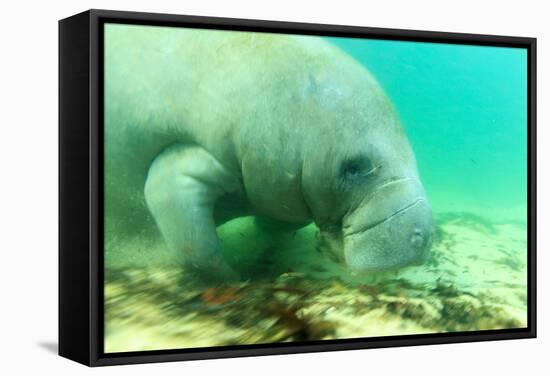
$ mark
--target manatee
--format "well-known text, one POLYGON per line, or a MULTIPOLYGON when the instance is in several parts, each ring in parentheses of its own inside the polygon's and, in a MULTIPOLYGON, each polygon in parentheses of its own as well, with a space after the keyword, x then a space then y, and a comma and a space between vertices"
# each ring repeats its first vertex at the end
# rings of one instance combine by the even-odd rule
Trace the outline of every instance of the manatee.
POLYGON ((424 260, 429 251, 433 232, 431 209, 420 179, 414 154, 393 106, 379 84, 363 65, 322 37, 110 24, 105 29, 104 103, 105 117, 105 200, 108 211, 131 223, 131 212, 142 207, 153 220, 175 259, 184 266, 215 280, 234 280, 239 278, 223 257, 215 227, 234 218, 253 215, 262 223, 286 224, 286 229, 297 229, 313 222, 330 245, 330 251, 354 273, 359 273, 397 268, 424 260))

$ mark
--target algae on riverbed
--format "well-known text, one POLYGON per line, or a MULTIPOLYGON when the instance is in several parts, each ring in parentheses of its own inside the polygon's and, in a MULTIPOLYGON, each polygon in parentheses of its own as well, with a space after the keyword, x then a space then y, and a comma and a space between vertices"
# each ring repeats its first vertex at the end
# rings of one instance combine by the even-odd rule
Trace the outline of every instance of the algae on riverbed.
POLYGON ((365 276, 351 275, 344 267, 330 261, 315 251, 316 230, 312 225, 297 232, 270 239, 259 235, 250 218, 233 221, 220 228, 220 234, 235 264, 239 262, 241 274, 250 276, 247 281, 224 287, 204 287, 177 268, 162 262, 147 265, 131 262, 122 268, 106 262, 105 277, 105 349, 107 353, 115 352, 315 340, 496 329, 525 327, 527 322, 526 226, 516 223, 495 223, 481 217, 465 213, 444 213, 436 217, 438 228, 431 256, 425 265, 410 267, 394 272, 378 273, 365 276), (238 253, 252 242, 266 252, 238 253), (254 266, 262 265, 262 275, 251 273, 254 266))

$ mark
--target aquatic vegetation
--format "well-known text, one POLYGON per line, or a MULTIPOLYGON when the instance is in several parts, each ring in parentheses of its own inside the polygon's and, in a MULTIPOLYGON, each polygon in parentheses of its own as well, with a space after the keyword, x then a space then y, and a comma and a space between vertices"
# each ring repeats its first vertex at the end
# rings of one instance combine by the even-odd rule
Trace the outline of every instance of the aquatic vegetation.
POLYGON ((269 259, 268 267, 273 273, 228 286, 205 286, 179 269, 162 265, 105 269, 105 343, 107 351, 126 351, 130 345, 134 349, 174 348, 332 339, 423 333, 465 331, 522 327, 526 325, 525 248, 513 246, 514 242, 508 242, 506 247, 496 246, 503 241, 494 234, 521 239, 523 232, 498 231, 501 225, 495 224, 495 232, 490 235, 484 227, 460 224, 448 217, 450 221, 441 223, 432 254, 426 264, 366 278, 344 274, 327 260, 319 257, 313 248, 298 261, 291 259, 296 271, 288 271, 286 251, 296 257, 297 247, 315 237, 313 230, 300 231, 286 243, 282 241, 263 256, 269 259), (492 267, 490 275, 483 271, 492 267))

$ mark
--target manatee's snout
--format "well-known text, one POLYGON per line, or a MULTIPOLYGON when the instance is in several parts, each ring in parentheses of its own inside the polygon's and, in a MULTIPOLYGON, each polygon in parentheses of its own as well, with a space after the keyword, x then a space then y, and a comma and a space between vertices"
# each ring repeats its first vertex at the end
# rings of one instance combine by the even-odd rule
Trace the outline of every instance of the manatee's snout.
POLYGON ((401 179, 384 184, 371 195, 364 204, 346 218, 344 224, 344 255, 346 263, 351 270, 358 272, 393 269, 416 263, 422 263, 427 257, 431 246, 433 234, 433 226, 432 213, 421 184, 415 179, 401 179))

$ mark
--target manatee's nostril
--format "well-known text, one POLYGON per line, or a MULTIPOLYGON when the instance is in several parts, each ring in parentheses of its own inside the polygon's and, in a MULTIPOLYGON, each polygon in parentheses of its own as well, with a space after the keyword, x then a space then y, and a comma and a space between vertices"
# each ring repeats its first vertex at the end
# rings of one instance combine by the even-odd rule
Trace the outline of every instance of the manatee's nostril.
POLYGON ((415 228, 413 232, 413 234, 410 239, 411 245, 416 248, 419 248, 423 246, 425 242, 425 239, 423 235, 421 230, 419 228, 415 228))

